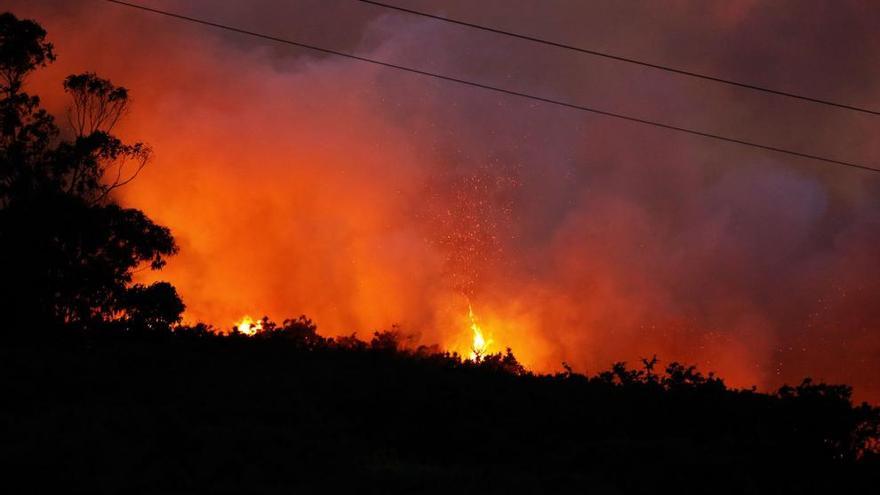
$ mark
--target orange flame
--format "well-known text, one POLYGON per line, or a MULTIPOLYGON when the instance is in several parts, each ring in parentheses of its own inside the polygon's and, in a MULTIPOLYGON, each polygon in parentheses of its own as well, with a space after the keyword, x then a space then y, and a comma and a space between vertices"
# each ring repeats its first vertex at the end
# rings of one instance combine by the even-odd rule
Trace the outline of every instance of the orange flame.
POLYGON ((482 329, 478 323, 477 318, 473 311, 472 306, 468 303, 468 316, 471 323, 470 328, 473 333, 473 337, 470 358, 472 360, 478 360, 488 352, 488 348, 492 344, 492 340, 485 337, 482 329))
POLYGON ((258 320, 254 321, 251 317, 246 315, 238 322, 233 326, 237 331, 245 335, 250 336, 254 335, 262 329, 262 322, 258 320))

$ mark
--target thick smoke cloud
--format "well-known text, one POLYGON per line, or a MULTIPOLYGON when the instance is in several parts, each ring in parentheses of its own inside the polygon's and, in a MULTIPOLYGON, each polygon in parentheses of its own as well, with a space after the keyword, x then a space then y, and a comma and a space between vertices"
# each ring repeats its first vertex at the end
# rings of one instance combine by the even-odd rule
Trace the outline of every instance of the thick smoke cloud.
MULTIPOLYGON (((60 116, 65 101, 56 88, 64 73, 92 69, 131 89, 137 104, 122 132, 151 143, 158 157, 121 199, 172 227, 183 249, 160 276, 177 284, 189 306, 188 317, 227 327, 245 313, 281 318, 306 312, 327 334, 365 333, 397 323, 427 342, 466 352, 470 336, 465 323, 468 299, 498 347, 509 345, 534 370, 557 370, 562 361, 587 371, 653 354, 717 371, 735 385, 769 387, 806 376, 855 384, 858 397, 880 400, 877 363, 880 358, 880 176, 686 136, 262 42, 96 2, 11 2, 13 12, 42 21, 58 47, 59 61, 31 83, 60 116)), ((346 0, 289 2, 167 1, 148 4, 243 27, 578 103, 849 160, 880 164, 877 118, 729 88, 395 14, 346 0)), ((880 36, 873 25, 880 8, 864 2, 516 2, 424 2, 407 5, 599 49, 865 106, 880 102, 880 36)))

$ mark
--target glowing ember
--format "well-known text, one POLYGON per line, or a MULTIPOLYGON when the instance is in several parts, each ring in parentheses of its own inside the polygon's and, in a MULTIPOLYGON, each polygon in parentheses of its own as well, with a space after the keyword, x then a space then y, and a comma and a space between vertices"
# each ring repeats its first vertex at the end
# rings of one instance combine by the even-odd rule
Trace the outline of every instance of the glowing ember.
POLYGON ((477 321, 477 319, 470 304, 468 306, 469 311, 468 315, 471 323, 470 328, 473 333, 473 338, 470 359, 474 360, 478 360, 487 353, 489 345, 493 342, 491 339, 487 340, 484 335, 484 333, 477 321))
POLYGON ((262 321, 255 321, 249 316, 244 316, 239 322, 234 325, 234 328, 239 332, 245 335, 250 336, 255 334, 262 329, 262 321))

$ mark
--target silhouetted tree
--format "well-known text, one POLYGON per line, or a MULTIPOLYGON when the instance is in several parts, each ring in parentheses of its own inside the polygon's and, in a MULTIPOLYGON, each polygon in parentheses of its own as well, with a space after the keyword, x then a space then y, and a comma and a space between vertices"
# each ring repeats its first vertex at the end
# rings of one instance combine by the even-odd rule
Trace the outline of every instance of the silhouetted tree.
POLYGON ((148 286, 137 284, 127 289, 121 299, 123 303, 122 308, 124 312, 123 318, 130 323, 132 328, 139 329, 157 330, 166 329, 179 322, 185 307, 176 290, 172 285, 166 282, 158 282, 148 286))
POLYGON ((487 354, 480 356, 480 360, 474 360, 474 362, 479 368, 491 370, 513 375, 523 375, 528 372, 525 368, 517 359, 509 346, 504 353, 487 354))
POLYGON ((806 378, 797 387, 783 386, 777 391, 777 396, 781 401, 781 407, 788 412, 793 441, 799 444, 802 449, 816 448, 819 454, 830 458, 853 460, 861 457, 876 446, 874 444, 880 436, 880 409, 873 408, 866 404, 852 407, 852 388, 846 385, 832 385, 821 383, 814 383, 811 378, 806 378))
POLYGON ((352 335, 336 337, 333 341, 334 346, 339 349, 362 351, 367 348, 367 343, 359 339, 356 333, 350 334, 352 335))
POLYGON ((370 342, 370 348, 373 350, 391 353, 396 352, 402 349, 402 341, 403 339, 400 330, 395 326, 390 330, 380 331, 374 332, 374 335, 370 342))
POLYGON ((303 315, 296 318, 287 319, 279 326, 273 321, 266 317, 261 320, 260 330, 253 336, 258 339, 273 339, 282 340, 286 343, 291 344, 298 348, 306 350, 314 350, 328 346, 328 339, 322 336, 317 333, 317 325, 309 318, 303 315))
POLYGON ((0 15, 0 208, 0 269, 5 276, 0 280, 0 311, 15 323, 90 325, 121 318, 154 326, 177 321, 184 306, 169 285, 130 289, 133 270, 142 265, 155 270, 165 265, 165 258, 178 250, 168 228, 155 224, 139 210, 124 208, 114 202, 111 192, 135 178, 150 158, 149 148, 142 143, 126 144, 109 132, 128 108, 128 91, 90 73, 69 76, 63 86, 74 100, 68 115, 72 128, 72 139, 58 139, 61 134, 51 115, 40 108, 40 99, 23 92, 23 84, 30 73, 55 59, 53 46, 45 40, 46 33, 38 24, 7 13, 0 15))
POLYGON ((616 384, 626 386, 641 383, 644 373, 637 370, 631 370, 627 368, 625 362, 616 362, 612 364, 611 370, 600 372, 597 377, 601 381, 608 384, 616 384))
POLYGON ((41 178, 46 178, 49 174, 48 150, 50 141, 57 135, 58 130, 51 115, 41 108, 39 98, 23 92, 22 87, 25 78, 33 71, 55 60, 54 46, 46 40, 46 31, 34 21, 20 20, 10 13, 2 13, 0 17, 0 206, 6 206, 13 197, 27 194, 41 178))
POLYGON ((173 330, 176 337, 183 339, 217 339, 221 338, 221 335, 228 336, 228 334, 222 334, 216 330, 213 326, 202 322, 200 322, 193 325, 184 324, 176 326, 173 330))

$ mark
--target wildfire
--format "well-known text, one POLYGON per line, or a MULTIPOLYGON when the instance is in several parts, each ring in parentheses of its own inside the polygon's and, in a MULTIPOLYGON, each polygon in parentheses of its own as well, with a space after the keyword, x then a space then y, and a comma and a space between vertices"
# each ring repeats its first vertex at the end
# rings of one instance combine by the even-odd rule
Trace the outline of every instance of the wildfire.
POLYGON ((262 322, 258 320, 259 321, 255 321, 249 316, 245 316, 233 326, 239 332, 243 334, 248 336, 252 336, 262 329, 262 322))
POLYGON ((472 306, 468 303, 468 316, 471 323, 470 328, 473 333, 472 347, 471 348, 470 359, 477 360, 486 354, 489 346, 492 342, 491 338, 487 340, 482 329, 478 323, 476 316, 473 311, 472 306))

